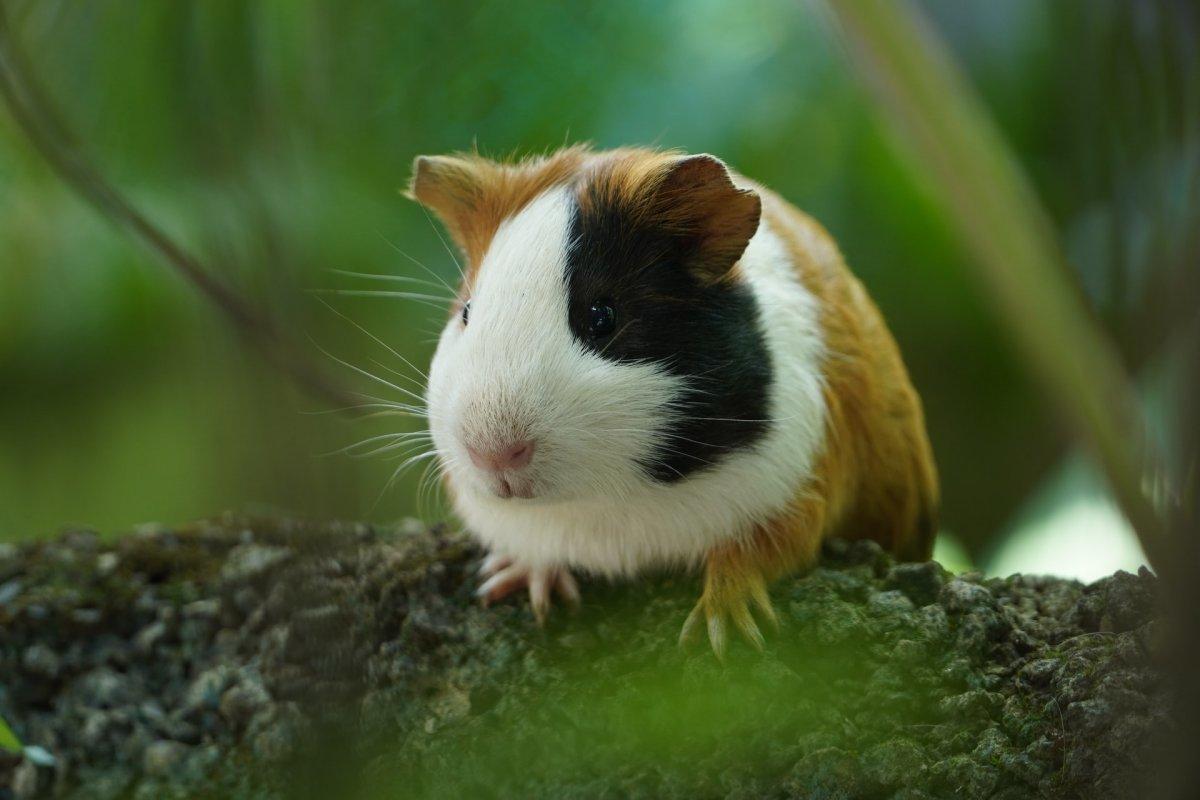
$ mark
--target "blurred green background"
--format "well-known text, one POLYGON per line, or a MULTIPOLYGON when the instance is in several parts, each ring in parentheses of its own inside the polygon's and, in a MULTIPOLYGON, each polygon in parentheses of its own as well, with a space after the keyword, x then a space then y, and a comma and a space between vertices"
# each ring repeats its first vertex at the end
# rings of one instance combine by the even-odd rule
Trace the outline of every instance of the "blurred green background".
MULTIPOLYGON (((1092 576, 1141 559, 1092 470, 1019 366, 915 165, 862 91, 820 6, 792 0, 425 3, 213 0, 131 3, 114 0, 6 0, 10 15, 37 70, 99 166, 137 204, 297 336, 374 372, 409 369, 304 292, 316 288, 375 288, 330 269, 427 277, 413 259, 450 281, 456 269, 423 211, 400 196, 414 155, 477 147, 489 154, 527 153, 583 139, 605 146, 644 142, 716 153, 812 213, 830 229, 892 324, 924 402, 943 481, 947 558, 993 571, 1026 570, 1092 576)), ((395 462, 323 454, 397 427, 396 420, 346 421, 280 379, 192 289, 103 221, 50 174, 5 113, 0 113, 0 540, 49 535, 66 523, 88 524, 114 534, 144 521, 179 522, 225 509, 264 506, 299 514, 385 520, 408 514, 442 517, 436 496, 417 503, 419 468, 384 491, 395 462)), ((1170 384, 1182 367, 1173 357, 1177 320, 1194 309, 1200 230, 1200 23, 1194 2, 1107 0, 943 0, 921 3, 983 97, 1053 217, 1082 291, 1144 390, 1157 431, 1172 439, 1170 384)), ((427 362, 443 311, 402 300, 342 297, 335 306, 419 366, 427 362)), ((313 349, 310 354, 353 387, 388 394, 313 349)))

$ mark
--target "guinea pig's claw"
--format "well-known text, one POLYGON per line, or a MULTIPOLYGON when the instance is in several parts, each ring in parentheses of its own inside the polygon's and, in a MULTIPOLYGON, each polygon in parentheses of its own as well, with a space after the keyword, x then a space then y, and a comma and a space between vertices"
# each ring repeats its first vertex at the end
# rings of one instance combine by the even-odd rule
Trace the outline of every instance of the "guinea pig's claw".
POLYGON ((512 558, 496 553, 491 553, 482 560, 476 572, 484 578, 490 577, 500 570, 510 566, 513 562, 512 558))
POLYGON ((529 579, 529 572, 526 568, 513 564, 495 569, 485 581, 477 588, 475 593, 485 607, 491 603, 503 598, 526 584, 529 579))
POLYGON ((557 593, 572 610, 580 606, 580 593, 578 585, 567 568, 530 568, 507 557, 491 555, 484 560, 478 571, 486 580, 477 588, 475 593, 485 607, 523 587, 527 587, 534 616, 539 626, 544 624, 552 604, 552 593, 557 593))
POLYGON ((734 623, 743 636, 757 651, 762 652, 765 648, 766 641, 753 618, 749 609, 746 605, 742 604, 734 608, 731 612, 734 623))
POLYGON ((529 579, 529 593, 533 614, 539 627, 543 626, 551 605, 551 584, 553 577, 549 572, 539 570, 531 573, 529 579))
POLYGON ((561 569, 558 574, 557 581, 555 587, 562 598, 573 610, 577 610, 581 605, 581 594, 577 583, 570 571, 566 569, 561 569))
POLYGON ((697 632, 700 626, 700 621, 704 615, 703 608, 703 603, 697 603, 686 619, 679 636, 678 643, 680 647, 686 647, 692 645, 697 637, 697 632))
MULTIPOLYGON (((715 603, 706 597, 702 597, 685 621, 679 639, 680 646, 688 646, 696 640, 702 627, 706 628, 711 647, 718 660, 723 663, 728 646, 730 623, 750 645, 760 652, 764 651, 766 642, 745 598, 741 597, 731 599, 722 604, 715 603)), ((774 629, 778 627, 778 622, 764 590, 762 599, 751 597, 774 629)))
POLYGON ((707 624, 708 634, 711 647, 718 661, 724 664, 727 647, 727 627, 724 618, 718 614, 708 617, 707 624))
POLYGON ((529 588, 532 609, 538 625, 543 627, 552 604, 552 592, 558 594, 572 610, 578 609, 581 601, 579 587, 568 569, 556 569, 536 570, 530 571, 529 588))
POLYGON ((751 587, 751 597, 762 618, 766 620, 772 631, 778 632, 780 625, 764 583, 756 582, 751 587))

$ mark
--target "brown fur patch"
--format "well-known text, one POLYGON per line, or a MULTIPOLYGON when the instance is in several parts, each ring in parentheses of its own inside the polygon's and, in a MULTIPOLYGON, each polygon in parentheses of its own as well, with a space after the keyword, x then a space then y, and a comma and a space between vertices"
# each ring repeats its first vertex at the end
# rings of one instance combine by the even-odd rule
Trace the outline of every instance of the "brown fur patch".
POLYGON ((597 206, 617 209, 634 224, 649 224, 693 242, 689 264, 705 282, 716 282, 726 277, 741 256, 759 224, 761 205, 756 192, 736 187, 725 165, 714 157, 706 155, 687 156, 677 151, 658 151, 639 149, 624 149, 597 154, 589 165, 578 193, 580 208, 585 213, 597 206))
POLYGON ((593 205, 620 208, 636 222, 640 220, 638 215, 648 212, 653 193, 667 173, 671 164, 684 155, 678 151, 660 151, 636 148, 623 148, 593 154, 587 165, 582 183, 586 185, 586 190, 579 193, 578 199, 583 210, 590 210, 593 205))
POLYGON ((470 283, 500 224, 546 190, 575 178, 590 152, 586 145, 577 145, 540 157, 532 157, 513 163, 500 163, 474 153, 462 153, 446 156, 419 156, 414 162, 413 173, 407 195, 435 211, 466 258, 465 277, 470 283))

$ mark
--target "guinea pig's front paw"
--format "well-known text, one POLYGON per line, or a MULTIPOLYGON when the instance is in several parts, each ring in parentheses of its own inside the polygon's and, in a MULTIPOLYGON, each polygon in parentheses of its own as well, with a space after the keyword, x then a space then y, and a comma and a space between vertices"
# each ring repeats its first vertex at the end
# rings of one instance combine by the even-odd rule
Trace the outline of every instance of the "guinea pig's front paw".
POLYGON ((509 557, 493 553, 486 557, 479 568, 479 573, 485 579, 475 592, 481 598, 485 606, 504 597, 521 588, 527 587, 534 616, 539 625, 543 624, 551 605, 551 595, 554 590, 573 608, 580 604, 580 594, 578 586, 570 571, 564 567, 531 567, 509 557))
POLYGON ((698 637, 702 621, 706 627, 711 646, 718 659, 723 660, 728 645, 729 629, 731 623, 745 639, 760 652, 765 647, 765 640, 750 610, 752 603, 774 629, 779 625, 767 592, 765 582, 759 573, 737 564, 728 564, 710 557, 706 571, 704 592, 684 623, 679 642, 686 647, 698 637))

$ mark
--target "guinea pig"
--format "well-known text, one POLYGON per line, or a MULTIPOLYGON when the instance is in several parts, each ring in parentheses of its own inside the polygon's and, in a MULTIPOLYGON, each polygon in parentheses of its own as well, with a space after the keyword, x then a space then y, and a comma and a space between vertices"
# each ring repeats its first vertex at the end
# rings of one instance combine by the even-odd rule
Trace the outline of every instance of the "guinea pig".
POLYGON ((775 625, 768 582, 813 565, 825 537, 872 538, 901 560, 928 559, 936 529, 937 479, 920 401, 881 314, 822 226, 762 186, 734 173, 718 157, 634 148, 600 151, 579 145, 515 163, 500 163, 472 153, 416 158, 408 195, 437 214, 465 258, 463 283, 432 360, 426 394, 430 431, 452 504, 465 526, 488 547, 479 594, 487 603, 526 586, 539 623, 556 594, 575 604, 580 594, 572 571, 616 577, 671 566, 703 568, 703 594, 682 627, 681 642, 694 638, 703 627, 720 657, 734 628, 756 647, 764 643, 756 618, 775 625))

